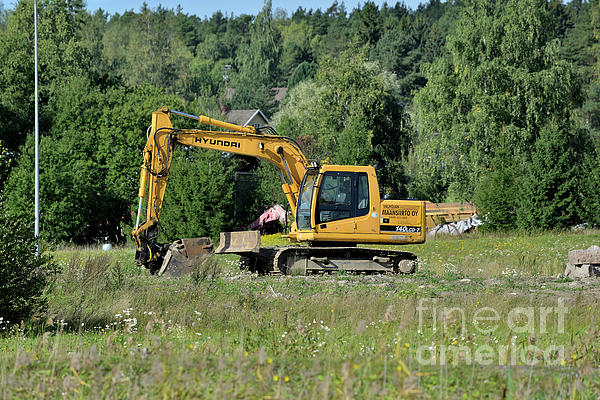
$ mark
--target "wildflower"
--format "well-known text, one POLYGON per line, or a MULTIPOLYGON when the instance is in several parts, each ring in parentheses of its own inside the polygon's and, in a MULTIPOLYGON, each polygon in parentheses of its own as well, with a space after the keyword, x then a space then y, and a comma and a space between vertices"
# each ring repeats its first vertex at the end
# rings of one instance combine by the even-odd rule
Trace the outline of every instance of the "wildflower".
POLYGON ((273 377, 273 381, 276 382, 280 379, 279 378, 278 375, 274 375, 273 377))
POLYGON ((290 379, 289 376, 285 376, 284 380, 285 382, 289 382, 290 379))
POLYGON ((248 353, 249 355, 248 351, 245 351, 244 354, 245 357, 248 357, 248 353))
POLYGON ((268 364, 271 364, 273 362, 272 358, 268 358, 267 360, 268 364))

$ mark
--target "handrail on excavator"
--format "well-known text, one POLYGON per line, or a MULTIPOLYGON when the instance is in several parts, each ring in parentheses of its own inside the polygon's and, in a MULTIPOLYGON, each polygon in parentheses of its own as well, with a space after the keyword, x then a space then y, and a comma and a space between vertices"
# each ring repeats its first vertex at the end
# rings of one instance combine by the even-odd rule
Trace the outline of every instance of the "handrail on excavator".
POLYGON ((213 119, 209 117, 203 116, 197 116, 190 114, 174 110, 171 110, 166 107, 162 107, 163 112, 169 112, 178 115, 197 120, 201 123, 235 131, 240 132, 253 133, 257 133, 257 129, 253 126, 242 126, 213 119))

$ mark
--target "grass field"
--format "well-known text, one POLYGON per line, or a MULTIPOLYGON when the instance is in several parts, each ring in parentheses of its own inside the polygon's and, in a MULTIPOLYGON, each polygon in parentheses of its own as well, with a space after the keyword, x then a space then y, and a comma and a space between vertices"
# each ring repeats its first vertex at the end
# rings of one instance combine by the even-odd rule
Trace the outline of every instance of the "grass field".
MULTIPOLYGON (((132 249, 119 249, 104 253, 96 249, 61 249, 54 252, 63 269, 48 290, 49 310, 38 315, 36 322, 16 328, 2 321, 0 343, 0 395, 4 398, 320 398, 596 398, 600 390, 600 314, 598 307, 600 284, 594 280, 574 281, 556 276, 563 271, 568 250, 600 243, 600 231, 574 233, 466 235, 461 238, 436 238, 423 245, 402 247, 419 255, 420 263, 417 273, 411 276, 334 274, 321 276, 259 276, 239 273, 235 257, 214 258, 192 275, 181 279, 156 278, 134 266, 132 249)), ((276 236, 264 238, 271 245, 281 242, 276 236)))

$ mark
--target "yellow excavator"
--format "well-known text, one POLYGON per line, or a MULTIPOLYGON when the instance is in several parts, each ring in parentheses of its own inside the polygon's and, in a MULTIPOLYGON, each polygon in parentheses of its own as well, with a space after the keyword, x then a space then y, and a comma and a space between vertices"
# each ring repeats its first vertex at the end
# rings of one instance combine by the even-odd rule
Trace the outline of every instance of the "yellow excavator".
POLYGON ((239 254, 241 268, 261 273, 303 274, 328 271, 381 272, 411 273, 415 271, 417 258, 413 253, 386 248, 382 249, 356 246, 360 244, 422 244, 426 238, 425 202, 416 200, 393 200, 381 199, 375 168, 371 166, 323 165, 306 159, 299 145, 292 139, 278 135, 272 127, 241 126, 201 116, 196 116, 163 107, 154 112, 143 154, 136 225, 132 235, 136 243, 136 262, 159 274, 171 268, 185 270, 197 255, 213 250, 209 238, 182 239, 172 244, 157 243, 160 215, 175 145, 197 147, 255 157, 270 162, 280 171, 282 187, 293 215, 291 227, 287 236, 291 242, 306 242, 309 246, 260 247, 260 231, 226 232, 220 234, 220 244, 214 252, 218 254, 229 253, 239 254), (180 129, 174 128, 171 122, 172 115, 191 118, 222 130, 180 129), (140 217, 144 198, 146 198, 146 220, 140 224, 140 217))

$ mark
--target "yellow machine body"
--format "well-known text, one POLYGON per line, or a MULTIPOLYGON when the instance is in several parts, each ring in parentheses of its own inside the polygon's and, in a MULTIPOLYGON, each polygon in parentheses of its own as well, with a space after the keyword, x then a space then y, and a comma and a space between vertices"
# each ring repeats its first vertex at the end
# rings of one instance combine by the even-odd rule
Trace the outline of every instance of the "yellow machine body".
MULTIPOLYGON (((282 187, 294 217, 288 237, 292 242, 310 242, 318 246, 354 246, 361 243, 382 244, 406 244, 423 243, 425 239, 425 202, 416 200, 384 200, 380 198, 380 192, 375 169, 371 166, 331 165, 319 165, 306 159, 297 143, 291 139, 280 136, 270 129, 236 125, 201 116, 195 116, 171 110, 165 107, 154 112, 148 140, 143 152, 143 162, 140 179, 138 221, 132 234, 137 244, 136 261, 156 271, 161 267, 155 263, 160 262, 166 253, 166 246, 156 243, 157 229, 167 183, 174 145, 191 146, 257 157, 274 164, 281 173, 282 187), (218 127, 227 131, 189 129, 174 129, 170 118, 172 114, 193 118, 202 123, 218 127), (146 217, 143 223, 138 222, 144 196, 146 200, 146 217)), ((229 248, 228 252, 236 252, 233 242, 219 248, 229 248)), ((245 235, 230 235, 226 238, 239 237, 248 242, 245 235)))

